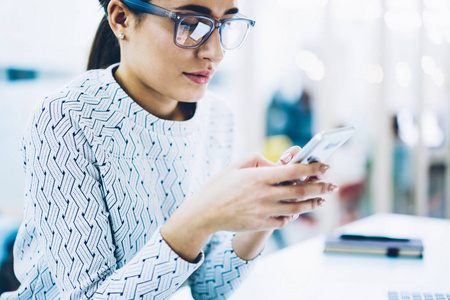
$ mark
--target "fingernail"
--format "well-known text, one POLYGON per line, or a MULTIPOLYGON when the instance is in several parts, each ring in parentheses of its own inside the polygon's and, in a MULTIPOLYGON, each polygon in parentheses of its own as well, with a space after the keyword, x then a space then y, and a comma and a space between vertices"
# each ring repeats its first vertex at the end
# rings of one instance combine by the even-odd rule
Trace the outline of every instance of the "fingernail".
POLYGON ((323 174, 325 174, 330 167, 329 165, 322 164, 320 168, 320 172, 323 174))
POLYGON ((293 157, 291 153, 287 152, 285 153, 284 153, 280 159, 284 164, 287 164, 290 160, 291 162, 292 157, 293 157))
POLYGON ((331 184, 328 188, 330 192, 334 192, 339 190, 339 187, 337 185, 331 184))
POLYGON ((321 198, 318 200, 318 206, 322 206, 325 205, 326 202, 325 199, 321 198))

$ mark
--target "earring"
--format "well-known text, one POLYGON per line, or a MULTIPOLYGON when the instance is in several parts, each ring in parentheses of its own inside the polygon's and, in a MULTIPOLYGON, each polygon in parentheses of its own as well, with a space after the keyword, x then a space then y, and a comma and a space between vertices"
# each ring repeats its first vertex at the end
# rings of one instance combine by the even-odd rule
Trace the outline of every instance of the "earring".
POLYGON ((119 33, 118 38, 122 40, 124 39, 124 34, 123 33, 119 33))

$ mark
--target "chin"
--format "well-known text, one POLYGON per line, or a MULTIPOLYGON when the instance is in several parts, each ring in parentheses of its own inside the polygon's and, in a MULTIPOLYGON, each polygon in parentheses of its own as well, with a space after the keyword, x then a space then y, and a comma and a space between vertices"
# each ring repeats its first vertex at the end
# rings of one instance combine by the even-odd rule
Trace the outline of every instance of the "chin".
POLYGON ((206 91, 206 86, 205 88, 199 89, 192 91, 187 91, 184 93, 179 96, 178 101, 183 102, 191 103, 195 103, 202 99, 205 95, 206 91))

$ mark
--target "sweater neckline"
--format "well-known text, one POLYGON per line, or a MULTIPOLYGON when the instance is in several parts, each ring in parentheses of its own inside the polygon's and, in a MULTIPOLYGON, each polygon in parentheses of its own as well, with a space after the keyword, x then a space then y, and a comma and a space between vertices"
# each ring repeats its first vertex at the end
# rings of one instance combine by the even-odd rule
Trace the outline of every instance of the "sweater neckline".
POLYGON ((108 96, 112 99, 112 103, 117 106, 122 113, 130 120, 136 124, 156 133, 175 136, 190 134, 194 129, 198 128, 198 121, 203 113, 203 105, 198 104, 203 101, 197 102, 196 108, 194 114, 190 119, 183 121, 177 121, 162 119, 148 112, 133 100, 122 88, 116 80, 113 75, 114 70, 120 65, 116 63, 103 70, 103 83, 108 96))

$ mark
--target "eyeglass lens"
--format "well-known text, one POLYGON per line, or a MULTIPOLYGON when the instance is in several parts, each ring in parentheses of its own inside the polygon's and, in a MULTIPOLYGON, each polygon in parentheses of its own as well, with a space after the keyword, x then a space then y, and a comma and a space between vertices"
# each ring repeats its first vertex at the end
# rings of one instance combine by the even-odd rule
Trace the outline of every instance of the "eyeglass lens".
POLYGON ((233 49, 239 47, 243 43, 248 31, 249 27, 248 23, 245 21, 241 21, 237 20, 235 21, 231 21, 227 22, 222 26, 221 31, 221 41, 224 48, 229 49, 233 49))
MULTIPOLYGON (((210 20, 197 17, 189 17, 183 19, 179 24, 177 29, 176 40, 179 46, 186 47, 194 47, 202 43, 206 39, 207 39, 214 25, 212 21, 210 20)), ((222 47, 230 50, 239 47, 245 39, 248 29, 248 22, 244 20, 231 20, 222 25, 220 30, 222 47)))

